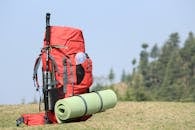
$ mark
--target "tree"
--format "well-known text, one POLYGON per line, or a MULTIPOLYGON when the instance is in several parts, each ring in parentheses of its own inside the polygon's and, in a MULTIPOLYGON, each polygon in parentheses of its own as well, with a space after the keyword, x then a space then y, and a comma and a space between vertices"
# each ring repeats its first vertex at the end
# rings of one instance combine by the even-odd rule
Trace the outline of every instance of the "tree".
POLYGON ((145 71, 147 70, 148 62, 148 52, 146 50, 148 46, 145 42, 144 44, 143 42, 142 47, 144 50, 141 51, 140 55, 140 59, 139 68, 142 74, 145 75, 145 71))
POLYGON ((137 62, 135 58, 132 60, 133 70, 133 75, 135 72, 136 68, 134 67, 136 63, 137 62))
POLYGON ((164 87, 170 86, 174 84, 175 84, 179 85, 180 84, 177 84, 177 80, 179 79, 179 81, 182 74, 181 72, 182 72, 181 66, 183 63, 181 56, 179 55, 179 51, 175 51, 174 54, 173 53, 170 59, 166 68, 165 77, 165 78, 162 85, 164 87))
POLYGON ((150 54, 150 56, 153 60, 149 63, 148 68, 148 72, 147 72, 149 76, 148 85, 152 86, 153 87, 159 85, 159 81, 157 71, 158 73, 158 59, 160 55, 160 49, 159 49, 157 44, 155 44, 152 48, 150 54))
POLYGON ((194 37, 192 32, 190 32, 188 37, 186 41, 185 42, 183 49, 181 50, 181 54, 183 58, 183 59, 187 64, 188 62, 188 67, 190 68, 191 72, 191 76, 195 75, 195 60, 194 62, 195 56, 195 52, 194 54, 195 50, 195 37, 194 37))
POLYGON ((154 59, 155 60, 159 57, 160 53, 160 51, 157 44, 155 44, 152 48, 151 52, 150 53, 150 57, 154 59))
POLYGON ((188 35, 188 37, 185 42, 184 45, 184 46, 180 51, 181 56, 183 60, 182 71, 183 73, 182 77, 181 82, 183 82, 184 86, 184 91, 185 89, 183 96, 183 100, 190 100, 194 101, 195 99, 195 86, 194 88, 195 80, 195 38, 193 33, 191 31, 188 35))
POLYGON ((126 80, 126 74, 124 69, 123 69, 121 77, 121 82, 125 82, 126 80))
POLYGON ((132 61, 132 62, 133 67, 136 63, 136 61, 135 57, 132 61))
POLYGON ((137 73, 132 77, 131 86, 131 87, 136 88, 136 89, 140 87, 144 87, 144 82, 143 75, 139 73, 137 73))
POLYGON ((113 84, 113 83, 115 76, 113 68, 111 68, 109 73, 108 78, 111 84, 113 84))
POLYGON ((142 47, 145 51, 148 47, 148 44, 147 43, 143 43, 142 46, 142 47))
POLYGON ((148 86, 149 76, 147 72, 148 70, 149 65, 148 67, 149 59, 148 61, 149 55, 149 54, 146 49, 148 48, 148 44, 144 43, 143 42, 142 47, 143 49, 140 54, 139 70, 139 71, 143 76, 145 86, 148 86))
POLYGON ((166 82, 168 81, 164 81, 168 78, 166 77, 167 75, 167 69, 168 65, 172 59, 173 56, 172 55, 176 54, 174 53, 179 51, 179 36, 177 32, 176 33, 172 33, 169 37, 169 38, 162 47, 160 56, 159 57, 158 64, 157 66, 158 70, 157 72, 159 77, 158 77, 162 84, 160 85, 162 85, 166 82))
POLYGON ((180 42, 179 38, 179 34, 176 32, 174 33, 172 33, 169 37, 169 41, 168 39, 167 44, 171 45, 170 46, 170 49, 175 50, 173 49, 178 49, 179 47, 179 42, 180 42))

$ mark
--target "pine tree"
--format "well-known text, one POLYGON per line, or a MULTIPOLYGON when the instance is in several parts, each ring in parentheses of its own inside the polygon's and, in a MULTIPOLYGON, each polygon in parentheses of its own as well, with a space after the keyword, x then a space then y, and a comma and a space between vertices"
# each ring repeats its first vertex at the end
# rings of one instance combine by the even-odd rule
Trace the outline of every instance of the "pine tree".
POLYGON ((142 74, 145 75, 146 73, 147 68, 148 64, 148 57, 149 55, 147 51, 146 50, 148 46, 145 42, 144 44, 143 42, 142 47, 144 50, 142 50, 140 54, 140 58, 139 69, 142 74))
POLYGON ((143 76, 145 86, 149 87, 150 86, 149 79, 150 79, 148 73, 147 73, 149 66, 148 67, 149 59, 149 53, 147 52, 148 44, 144 43, 143 42, 142 47, 143 49, 140 54, 139 70, 139 71, 143 76))
POLYGON ((123 69, 121 77, 121 82, 126 82, 126 74, 124 69, 123 69))
POLYGON ((192 32, 190 32, 187 39, 186 40, 184 44, 184 46, 181 50, 180 53, 183 60, 183 64, 184 63, 182 67, 183 72, 182 79, 183 82, 185 87, 184 90, 185 88, 184 98, 189 98, 189 96, 191 100, 195 101, 195 86, 194 88, 195 80, 195 38, 192 32))
POLYGON ((150 53, 150 57, 154 59, 155 60, 159 57, 160 53, 159 49, 157 44, 155 44, 152 48, 152 49, 150 53))
POLYGON ((108 78, 111 84, 113 84, 113 83, 115 76, 113 68, 111 68, 109 73, 108 78))
POLYGON ((161 84, 163 88, 163 85, 165 85, 165 82, 169 82, 164 80, 166 80, 169 79, 165 76, 167 76, 167 71, 168 67, 167 69, 169 63, 171 59, 173 54, 179 50, 179 37, 178 33, 172 33, 169 37, 169 39, 165 43, 162 48, 161 54, 158 61, 159 61, 158 64, 158 72, 157 72, 159 76, 159 80, 160 80, 162 84, 161 84))

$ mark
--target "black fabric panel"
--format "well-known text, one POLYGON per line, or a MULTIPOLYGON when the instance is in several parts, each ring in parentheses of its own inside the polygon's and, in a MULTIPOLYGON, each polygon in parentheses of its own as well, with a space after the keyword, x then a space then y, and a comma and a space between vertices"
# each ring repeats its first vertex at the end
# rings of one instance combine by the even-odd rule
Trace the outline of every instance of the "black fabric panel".
POLYGON ((76 66, 76 73, 77 77, 76 75, 77 79, 77 84, 80 84, 82 81, 84 77, 85 73, 84 69, 81 64, 77 65, 76 66))

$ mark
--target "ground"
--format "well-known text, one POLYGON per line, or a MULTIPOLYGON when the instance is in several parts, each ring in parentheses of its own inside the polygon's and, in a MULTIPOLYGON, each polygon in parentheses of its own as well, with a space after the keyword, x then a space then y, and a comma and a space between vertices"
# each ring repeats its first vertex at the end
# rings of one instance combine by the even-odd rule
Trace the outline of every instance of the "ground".
POLYGON ((15 120, 23 113, 27 113, 38 112, 38 104, 16 105, 0 105, 0 129, 5 129, 9 130, 16 129, 36 130, 37 129, 42 130, 40 129, 57 130, 62 130, 60 129, 66 130, 75 129, 73 130, 82 129, 88 130, 94 129, 98 129, 123 130, 157 130, 155 129, 170 130, 191 130, 195 129, 195 103, 168 102, 118 102, 115 108, 109 109, 104 112, 95 114, 88 120, 84 122, 69 123, 63 124, 48 125, 31 127, 23 125, 19 127, 15 127, 15 120))

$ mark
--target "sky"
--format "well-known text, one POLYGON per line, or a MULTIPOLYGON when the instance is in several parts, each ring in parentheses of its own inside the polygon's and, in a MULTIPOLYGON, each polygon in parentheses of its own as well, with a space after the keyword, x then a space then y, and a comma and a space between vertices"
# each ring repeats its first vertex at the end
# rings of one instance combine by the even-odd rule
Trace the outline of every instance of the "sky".
POLYGON ((75 0, 68 1, 62 0, 55 1, 47 0, 0 0, 0 42, 1 48, 0 55, 1 57, 0 72, 0 104, 20 104, 22 101, 29 102, 33 100, 35 96, 39 96, 35 90, 32 78, 34 63, 36 58, 39 54, 43 43, 43 36, 45 29, 45 14, 50 11, 51 15, 51 25, 57 25, 74 27, 82 30, 85 39, 86 51, 93 61, 93 75, 97 77, 107 76, 111 68, 113 68, 115 75, 115 82, 120 81, 121 74, 124 69, 129 74, 132 70, 132 66, 131 62, 134 58, 139 59, 139 55, 142 43, 147 43, 151 47, 156 43, 160 46, 166 41, 171 33, 178 32, 180 36, 181 46, 190 31, 195 32, 195 0, 119 0, 95 0, 97 1, 87 0, 83 1, 75 0))

